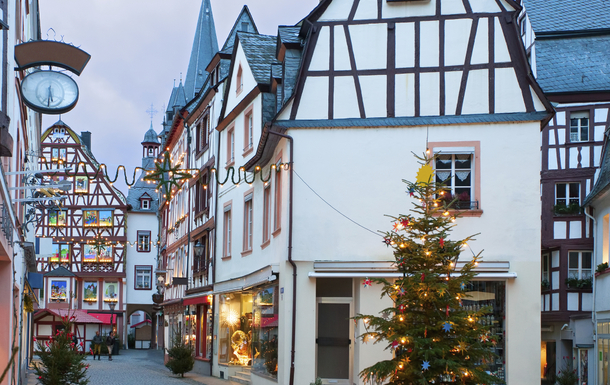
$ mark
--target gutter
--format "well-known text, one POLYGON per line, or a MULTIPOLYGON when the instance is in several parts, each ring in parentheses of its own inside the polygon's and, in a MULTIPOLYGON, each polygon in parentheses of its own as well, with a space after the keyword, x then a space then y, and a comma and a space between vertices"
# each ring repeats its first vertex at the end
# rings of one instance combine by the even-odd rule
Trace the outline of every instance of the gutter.
MULTIPOLYGON (((592 284, 593 303, 592 304, 592 316, 591 318, 592 322, 594 349, 594 358, 598 349, 597 332, 596 303, 596 280, 595 275, 593 275, 592 284)), ((593 239, 593 261, 597 262, 597 250, 595 238, 596 238, 597 224, 596 219, 591 215, 587 211, 586 206, 583 211, 587 218, 591 219, 593 223, 592 237, 593 239)), ((593 378, 597 378, 597 365, 593 365, 593 378)), ((595 266, 595 264, 592 265, 595 266)))
POLYGON ((288 140, 289 142, 290 155, 289 166, 290 171, 289 194, 289 219, 288 252, 288 261, 291 265, 293 270, 293 283, 292 316, 291 339, 291 347, 289 385, 294 385, 295 363, 295 351, 296 329, 296 311, 297 289, 297 267, 292 258, 293 226, 293 178, 294 160, 293 139, 290 135, 283 134, 269 130, 268 133, 279 136, 288 140))

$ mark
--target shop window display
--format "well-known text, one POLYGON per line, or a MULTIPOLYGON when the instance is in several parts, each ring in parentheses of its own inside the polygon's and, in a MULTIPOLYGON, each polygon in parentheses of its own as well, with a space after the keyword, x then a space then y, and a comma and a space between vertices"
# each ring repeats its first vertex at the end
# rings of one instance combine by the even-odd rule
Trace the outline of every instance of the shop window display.
POLYGON ((252 329, 253 331, 252 350, 253 360, 252 367, 253 372, 277 378, 278 358, 278 309, 277 286, 271 286, 256 291, 253 296, 253 321, 252 329))
POLYGON ((236 365, 249 366, 252 364, 252 351, 251 347, 252 335, 252 294, 246 293, 230 293, 220 295, 219 346, 219 362, 236 365))
POLYGON ((462 300, 462 305, 468 310, 477 311, 484 307, 488 307, 491 311, 486 315, 482 317, 479 322, 485 325, 491 325, 490 333, 489 337, 494 345, 494 351, 496 355, 496 361, 489 365, 490 372, 501 380, 505 380, 505 351, 504 347, 505 317, 505 282, 499 281, 474 281, 466 286, 466 299, 462 300))

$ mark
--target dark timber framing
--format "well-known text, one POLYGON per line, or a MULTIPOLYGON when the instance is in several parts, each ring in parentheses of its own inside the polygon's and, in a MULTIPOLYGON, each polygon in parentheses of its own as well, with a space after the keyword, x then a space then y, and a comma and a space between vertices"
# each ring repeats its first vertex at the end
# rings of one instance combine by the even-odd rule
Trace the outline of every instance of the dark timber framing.
MULTIPOLYGON (((441 14, 441 0, 437 1, 435 14, 431 15, 382 19, 382 10, 383 0, 377 2, 377 19, 354 20, 360 0, 354 0, 347 20, 316 21, 330 1, 324 1, 305 21, 304 31, 310 31, 300 72, 290 116, 290 120, 295 120, 299 107, 304 86, 308 77, 328 77, 328 119, 334 119, 335 76, 353 76, 360 118, 366 118, 367 114, 359 76, 379 75, 386 76, 386 103, 387 117, 396 117, 396 74, 414 74, 413 84, 415 97, 412 101, 414 110, 413 117, 421 117, 421 105, 422 73, 439 73, 439 115, 462 115, 468 79, 472 70, 488 70, 488 113, 493 114, 497 111, 495 96, 496 69, 512 68, 515 72, 522 96, 526 112, 535 112, 532 87, 550 114, 552 108, 533 79, 527 66, 520 40, 515 23, 516 11, 507 10, 501 1, 496 2, 501 11, 493 12, 474 13, 468 0, 462 0, 466 14, 441 14), (387 52, 386 67, 377 69, 358 69, 355 57, 353 42, 349 26, 387 23, 387 52), (468 19, 472 20, 464 64, 445 66, 445 46, 446 21, 468 19), (438 66, 421 67, 421 23, 428 21, 439 21, 438 66), (397 23, 414 23, 414 63, 412 67, 396 68, 396 52, 397 42, 396 29, 397 23), (323 27, 329 27, 329 70, 309 70, 311 59, 318 42, 318 36, 323 27), (350 70, 336 70, 334 65, 335 57, 335 30, 336 26, 343 27, 349 56, 350 70), (455 111, 446 111, 446 72, 462 71, 455 111), (477 32, 486 21, 488 32, 487 40, 488 62, 483 64, 471 64, 477 32), (510 55, 510 61, 496 63, 495 51, 496 19, 499 23, 510 55)), ((510 5, 520 11, 520 6, 509 0, 510 5)))

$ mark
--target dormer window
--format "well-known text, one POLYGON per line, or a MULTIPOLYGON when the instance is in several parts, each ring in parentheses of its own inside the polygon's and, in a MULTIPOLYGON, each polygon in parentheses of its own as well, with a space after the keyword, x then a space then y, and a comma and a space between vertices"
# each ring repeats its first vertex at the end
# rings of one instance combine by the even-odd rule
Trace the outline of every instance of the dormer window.
POLYGON ((146 193, 140 197, 140 209, 143 210, 150 210, 152 205, 151 203, 152 201, 151 197, 147 194, 146 193))

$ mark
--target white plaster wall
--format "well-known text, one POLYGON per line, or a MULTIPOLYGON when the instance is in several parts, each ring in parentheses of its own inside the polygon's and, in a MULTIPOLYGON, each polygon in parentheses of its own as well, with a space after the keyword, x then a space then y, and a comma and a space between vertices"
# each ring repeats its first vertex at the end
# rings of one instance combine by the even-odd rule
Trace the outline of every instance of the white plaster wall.
POLYGON ((445 23, 445 65, 463 65, 465 62, 466 52, 468 44, 469 34, 465 32, 470 30, 473 21, 469 19, 457 19, 455 20, 447 20, 445 23))
POLYGON ((320 15, 319 21, 340 20, 346 20, 348 16, 352 6, 353 0, 336 0, 331 2, 321 17, 320 15))
POLYGON ((321 95, 328 95, 328 77, 307 77, 304 85, 300 103, 301 108, 298 109, 297 115, 297 119, 328 119, 328 97, 321 97, 321 95), (304 109, 303 106, 307 106, 304 109))
POLYGON ((387 95, 386 87, 387 87, 386 75, 371 75, 369 76, 359 76, 359 80, 362 92, 363 102, 365 110, 365 115, 367 118, 380 117, 387 117, 387 101, 385 95, 387 95))
POLYGON ((471 64, 485 64, 489 62, 488 37, 488 25, 487 18, 483 18, 478 21, 477 28, 471 61, 471 64))
MULTIPOLYGON (((513 384, 527 383, 532 378, 537 378, 540 341, 539 297, 530 294, 539 291, 540 264, 539 259, 540 229, 539 170, 530 166, 539 163, 539 123, 518 124, 473 125, 430 127, 429 141, 450 141, 481 140, 481 201, 483 213, 479 218, 460 218, 452 237, 456 239, 480 232, 471 246, 475 252, 484 249, 484 260, 509 261, 518 278, 507 282, 507 352, 508 376, 513 384), (521 149, 518 165, 505 173, 497 173, 497 162, 505 156, 509 156, 516 146, 521 149), (508 177, 525 181, 518 189, 498 189, 508 177)), ((409 151, 424 152, 426 140, 426 127, 396 128, 321 130, 317 129, 289 130, 295 141, 295 161, 300 177, 335 208, 356 222, 373 231, 390 229, 390 221, 383 215, 405 212, 411 207, 401 178, 413 180, 419 167, 409 151), (325 154, 325 157, 310 157, 312 153, 325 154)), ((293 256, 297 261, 330 260, 357 261, 392 260, 391 251, 381 244, 380 237, 351 223, 323 202, 297 179, 294 186, 295 212, 293 256)), ((299 335, 308 333, 300 330, 299 335)))
POLYGON ((399 117, 404 116, 414 116, 415 112, 414 98, 415 92, 414 83, 415 85, 415 74, 397 74, 395 77, 395 116, 399 117))
POLYGON ((152 242, 149 252, 137 252, 137 245, 132 246, 128 245, 126 248, 127 259, 126 260, 127 269, 126 274, 126 299, 128 304, 152 304, 152 294, 156 292, 156 280, 154 272, 156 265, 158 229, 158 219, 154 212, 148 213, 130 212, 127 217, 127 238, 128 242, 133 243, 137 242, 137 231, 150 231, 150 238, 152 242), (151 284, 151 290, 135 290, 135 265, 152 265, 151 284))
POLYGON ((463 14, 466 12, 463 3, 455 1, 447 1, 441 3, 441 14, 445 15, 452 14, 463 14))
POLYGON ((436 4, 438 0, 429 0, 431 1, 401 2, 382 2, 382 18, 392 18, 418 16, 431 16, 436 14, 436 4))
POLYGON ((424 21, 420 23, 420 56, 419 58, 421 67, 437 67, 439 64, 439 21, 424 21))
POLYGON ((358 3, 358 7, 354 17, 355 20, 372 19, 376 19, 378 14, 377 7, 377 2, 373 1, 361 1, 358 3))
POLYGON ((415 51, 415 30, 414 23, 395 23, 395 40, 401 44, 396 44, 395 54, 396 66, 398 68, 409 68, 414 67, 415 57, 414 53, 415 51))
POLYGON ((328 26, 324 26, 320 28, 320 29, 316 44, 315 49, 312 55, 311 61, 309 66, 309 70, 329 70, 330 44, 330 31, 328 26))
POLYGON ((521 112, 525 112, 525 107, 522 94, 517 79, 515 72, 513 68, 495 68, 495 77, 496 81, 495 86, 495 113, 521 112))
POLYGON ((229 89, 226 104, 226 111, 225 115, 232 111, 242 98, 250 92, 257 84, 250 69, 241 44, 238 44, 237 51, 235 58, 235 63, 231 75, 229 89), (237 80, 237 74, 240 63, 242 67, 243 88, 239 95, 236 94, 237 80))
POLYGON ((335 119, 360 117, 355 85, 353 76, 338 76, 334 78, 334 97, 333 104, 334 108, 333 113, 335 119))
POLYGON ((501 10, 498 6, 496 2, 493 0, 469 0, 469 2, 472 8, 473 12, 477 13, 478 12, 500 12, 501 10))
POLYGON ((489 90, 488 70, 484 69, 482 70, 474 70, 469 72, 465 91, 462 112, 465 114, 476 114, 489 113, 488 99, 480 96, 488 94, 489 90))
MULTIPOLYGON (((349 60, 349 52, 347 47, 347 43, 344 26, 335 26, 334 29, 334 70, 351 70, 351 64, 349 60)), ((333 4, 334 2, 330 3, 333 4)))
POLYGON ((379 42, 387 42, 387 23, 380 23, 378 24, 370 24, 350 25, 349 29, 355 57, 356 67, 358 70, 373 69, 382 69, 387 67, 387 44, 380 44, 379 42))

